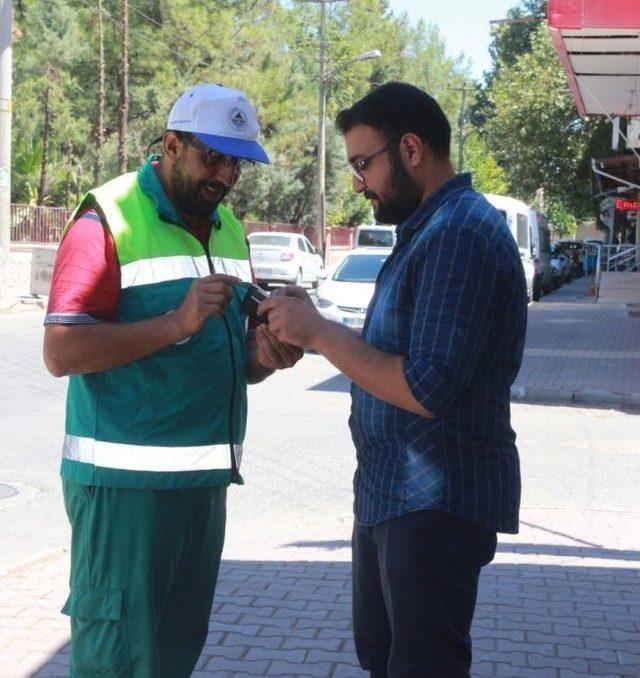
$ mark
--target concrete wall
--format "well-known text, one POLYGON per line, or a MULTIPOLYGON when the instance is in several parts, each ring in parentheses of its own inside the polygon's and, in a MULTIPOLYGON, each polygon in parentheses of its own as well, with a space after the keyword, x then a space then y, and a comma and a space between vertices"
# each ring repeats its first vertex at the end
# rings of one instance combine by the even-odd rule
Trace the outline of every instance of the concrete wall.
MULTIPOLYGON (((4 298, 5 304, 18 298, 31 296, 32 292, 39 295, 47 295, 50 285, 53 262, 58 245, 19 245, 13 244, 11 247, 9 260, 7 264, 7 290, 0 290, 0 297, 4 298)), ((5 264, 1 261, 0 265, 4 268, 5 264)))

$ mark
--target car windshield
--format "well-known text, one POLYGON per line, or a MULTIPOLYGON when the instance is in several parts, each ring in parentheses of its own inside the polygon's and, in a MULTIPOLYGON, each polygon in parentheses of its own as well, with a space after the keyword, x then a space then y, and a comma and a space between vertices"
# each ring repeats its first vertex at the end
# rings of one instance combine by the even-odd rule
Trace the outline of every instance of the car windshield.
POLYGON ((369 255, 348 255, 339 266, 336 270, 333 276, 333 280, 343 282, 375 282, 379 272, 388 254, 373 254, 369 255))
POLYGON ((263 245, 283 247, 289 247, 291 239, 289 236, 274 234, 251 234, 248 239, 252 245, 263 245))

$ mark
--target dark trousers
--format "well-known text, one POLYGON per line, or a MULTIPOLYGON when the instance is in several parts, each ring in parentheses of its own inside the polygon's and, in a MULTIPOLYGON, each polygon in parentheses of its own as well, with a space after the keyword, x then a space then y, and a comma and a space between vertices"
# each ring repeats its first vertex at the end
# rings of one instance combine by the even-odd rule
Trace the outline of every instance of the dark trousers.
POLYGON ((355 521, 352 541, 353 559, 353 619, 356 650, 361 666, 376 678, 468 678, 471 664, 471 648, 470 629, 475 606, 480 569, 492 560, 496 547, 496 534, 440 511, 418 511, 371 526, 364 526, 355 521))

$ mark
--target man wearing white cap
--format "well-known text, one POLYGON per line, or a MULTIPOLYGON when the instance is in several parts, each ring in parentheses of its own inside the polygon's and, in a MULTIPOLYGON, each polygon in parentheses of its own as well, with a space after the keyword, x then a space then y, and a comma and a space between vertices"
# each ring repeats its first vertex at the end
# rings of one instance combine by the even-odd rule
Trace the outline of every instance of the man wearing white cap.
POLYGON ((211 84, 200 84, 183 93, 172 108, 162 141, 162 155, 150 158, 137 172, 123 175, 88 193, 75 211, 63 237, 56 262, 46 320, 44 353, 47 366, 56 377, 70 375, 61 471, 65 504, 72 528, 70 595, 62 611, 72 618, 71 676, 190 676, 205 641, 224 537, 227 485, 242 482, 239 470, 247 411, 246 388, 276 370, 294 365, 303 351, 276 340, 265 327, 248 329, 242 302, 252 278, 244 229, 221 201, 238 180, 244 164, 270 161, 257 139, 259 128, 255 112, 243 92, 211 84))

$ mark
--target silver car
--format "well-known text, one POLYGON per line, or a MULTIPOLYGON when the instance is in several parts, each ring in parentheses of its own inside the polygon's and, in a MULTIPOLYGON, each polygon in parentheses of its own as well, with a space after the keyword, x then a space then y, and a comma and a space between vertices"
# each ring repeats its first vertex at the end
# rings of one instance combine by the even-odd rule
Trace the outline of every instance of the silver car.
POLYGON ((271 283, 279 283, 300 285, 308 282, 313 288, 317 287, 319 279, 325 278, 324 264, 322 258, 304 235, 286 232, 255 232, 248 235, 251 261, 255 277, 260 285, 265 286, 271 283))

